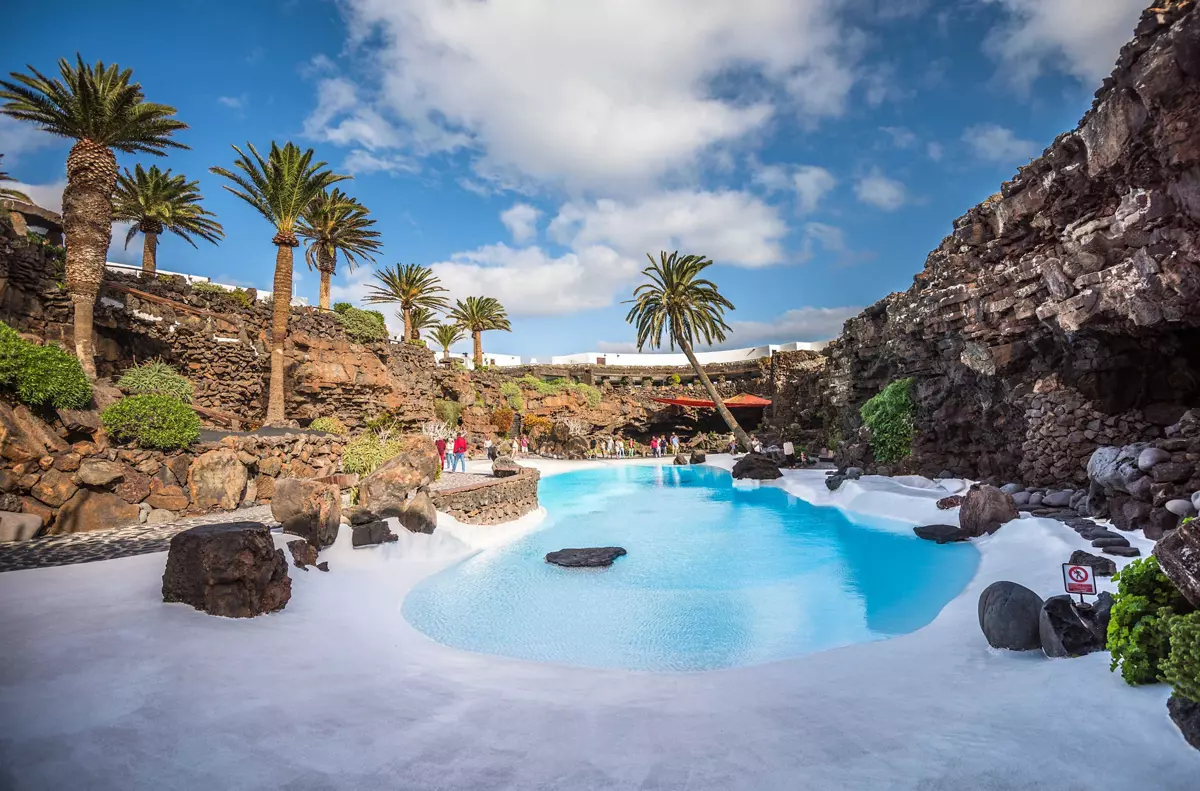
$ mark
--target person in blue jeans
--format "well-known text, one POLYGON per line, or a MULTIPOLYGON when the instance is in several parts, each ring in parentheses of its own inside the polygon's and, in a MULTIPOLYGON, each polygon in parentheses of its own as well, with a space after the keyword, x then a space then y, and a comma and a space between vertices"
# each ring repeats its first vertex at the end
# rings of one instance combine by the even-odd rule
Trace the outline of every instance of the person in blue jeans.
POLYGON ((457 434, 452 447, 451 468, 451 472, 456 471, 461 464, 462 472, 466 473, 466 460, 467 442, 464 435, 460 430, 457 434))

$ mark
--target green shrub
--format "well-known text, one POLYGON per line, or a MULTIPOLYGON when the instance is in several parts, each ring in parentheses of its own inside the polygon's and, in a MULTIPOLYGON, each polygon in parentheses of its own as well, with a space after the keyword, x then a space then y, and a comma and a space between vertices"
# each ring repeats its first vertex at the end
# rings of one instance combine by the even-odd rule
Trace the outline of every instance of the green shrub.
POLYGON ((102 422, 110 434, 120 441, 135 441, 141 447, 168 450, 187 447, 200 437, 200 420, 193 410, 177 398, 156 394, 142 394, 123 398, 106 408, 101 415, 102 422))
POLYGON ((912 377, 894 381, 861 407, 860 414, 864 422, 871 430, 871 447, 876 460, 886 464, 898 462, 911 454, 911 443, 914 433, 913 416, 915 409, 911 397, 912 377))
POLYGON ((383 315, 377 311, 367 311, 352 307, 338 313, 339 320, 346 334, 353 340, 362 343, 385 340, 389 337, 383 315))
POLYGON ((223 295, 228 293, 227 290, 210 282, 202 281, 195 281, 191 283, 191 289, 194 293, 223 295))
POLYGON ((21 402, 38 407, 48 404, 56 408, 81 409, 89 405, 92 398, 92 384, 75 356, 54 344, 38 345, 22 339, 16 331, 0 322, 0 384, 12 389, 21 402))
POLYGON ((437 399, 434 404, 435 412, 435 416, 452 428, 459 425, 461 413, 463 408, 459 402, 442 399, 437 399))
POLYGON ((569 391, 577 392, 583 395, 590 406, 594 407, 598 406, 601 400, 601 393, 599 389, 591 385, 573 382, 565 379, 557 379, 547 382, 531 374, 526 374, 516 380, 516 383, 529 387, 542 395, 553 395, 569 391))
POLYGON ((154 360, 148 363, 128 369, 117 382, 118 388, 131 395, 152 394, 173 396, 186 403, 190 403, 193 393, 193 385, 187 378, 179 374, 168 364, 161 360, 154 360))
POLYGON ((677 374, 672 374, 669 378, 669 384, 676 386, 681 385, 681 377, 677 374))
POLYGON ((1169 642, 1170 648, 1168 656, 1161 666, 1161 673, 1163 680, 1171 684, 1175 693, 1196 702, 1200 702, 1200 611, 1185 615, 1178 615, 1171 620, 1169 631, 1169 642))
POLYGON ((336 417, 321 417, 312 421, 308 428, 317 431, 322 431, 339 436, 343 436, 348 433, 348 429, 342 421, 336 417))
POLYGON ((392 439, 385 433, 369 430, 360 433, 347 443, 343 456, 342 465, 345 472, 362 475, 370 474, 385 462, 398 454, 402 448, 401 444, 398 440, 392 439))
POLYGON ((516 412, 522 412, 524 408, 523 396, 518 384, 512 381, 506 381, 501 384, 500 391, 509 407, 516 412))
POLYGON ((1107 646, 1112 655, 1111 670, 1120 666, 1123 679, 1131 685, 1155 683, 1162 678, 1162 665, 1170 650, 1170 623, 1177 613, 1188 611, 1190 607, 1167 577, 1160 570, 1157 559, 1153 555, 1134 561, 1113 577, 1118 586, 1108 625, 1107 646))
POLYGON ((342 314, 349 310, 353 309, 353 304, 346 302, 338 302, 333 304, 332 309, 335 313, 342 314))

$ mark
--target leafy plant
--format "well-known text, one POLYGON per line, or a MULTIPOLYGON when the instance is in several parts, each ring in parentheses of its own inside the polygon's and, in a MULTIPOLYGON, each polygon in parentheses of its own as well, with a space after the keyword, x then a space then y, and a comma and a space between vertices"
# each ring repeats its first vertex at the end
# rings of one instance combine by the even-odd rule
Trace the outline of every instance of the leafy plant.
POLYGON ((521 391, 519 385, 511 381, 506 381, 501 384, 500 391, 509 407, 516 412, 522 412, 524 408, 523 396, 521 391))
POLYGON ((512 409, 505 407, 498 407, 491 412, 490 421, 497 429, 499 433, 506 436, 510 433, 514 423, 515 415, 512 409))
POLYGON ((117 387, 126 393, 131 395, 150 394, 166 395, 174 397, 185 403, 190 403, 193 393, 193 385, 187 378, 179 374, 167 363, 161 360, 154 360, 145 364, 128 369, 117 382, 117 387))
POLYGON ((399 440, 392 439, 387 431, 366 430, 357 435, 346 444, 342 462, 343 470, 348 473, 363 475, 369 474, 401 451, 402 445, 399 440))
POLYGON ((681 377, 677 374, 672 374, 669 378, 669 383, 674 386, 677 386, 681 384, 681 377))
POLYGON ((158 394, 129 395, 106 408, 101 414, 101 419, 105 427, 112 436, 120 441, 135 441, 141 447, 167 450, 184 448, 198 440, 200 433, 200 420, 193 410, 177 398, 158 394))
POLYGON ((388 333, 383 315, 377 311, 369 311, 351 307, 337 314, 345 332, 351 339, 361 343, 384 340, 388 339, 388 333))
POLYGON ((522 425, 524 432, 530 436, 535 438, 547 435, 551 432, 553 425, 552 421, 546 417, 535 415, 528 415, 523 418, 522 425))
POLYGON ((876 461, 888 464, 902 460, 911 454, 911 444, 915 431, 913 421, 915 408, 911 398, 912 377, 894 381, 861 407, 860 414, 864 422, 871 429, 871 445, 876 461))
POLYGON ((342 314, 354 307, 351 303, 345 302, 338 302, 333 304, 332 308, 335 313, 342 314))
POLYGON ((1122 678, 1131 685, 1155 683, 1162 678, 1162 665, 1170 650, 1170 624, 1176 614, 1190 609, 1186 601, 1161 570, 1156 557, 1150 556, 1132 562, 1113 577, 1119 587, 1111 612, 1107 637, 1107 647, 1112 656, 1111 669, 1121 668, 1122 678))
POLYGON ((571 391, 577 392, 583 395, 589 406, 594 407, 598 406, 601 400, 601 393, 599 389, 591 385, 580 383, 576 383, 566 379, 557 379, 547 382, 531 374, 526 374, 514 381, 519 384, 527 386, 542 395, 553 395, 571 391))
POLYGON ((463 406, 459 402, 443 399, 436 399, 434 405, 434 411, 437 418, 452 427, 458 427, 463 406))
POLYGON ((90 381, 76 357, 56 345, 38 345, 25 340, 13 329, 0 322, 0 385, 11 388, 21 402, 33 406, 49 404, 55 408, 78 409, 86 407, 92 400, 92 389, 90 381))
POLYGON ((1185 615, 1179 615, 1172 619, 1169 628, 1169 653, 1167 659, 1161 664, 1161 673, 1163 680, 1171 684, 1175 693, 1196 702, 1200 703, 1200 611, 1185 615))
POLYGON ((326 416, 317 418, 310 423, 309 429, 316 431, 321 431, 340 436, 345 436, 348 432, 348 428, 339 418, 326 416))

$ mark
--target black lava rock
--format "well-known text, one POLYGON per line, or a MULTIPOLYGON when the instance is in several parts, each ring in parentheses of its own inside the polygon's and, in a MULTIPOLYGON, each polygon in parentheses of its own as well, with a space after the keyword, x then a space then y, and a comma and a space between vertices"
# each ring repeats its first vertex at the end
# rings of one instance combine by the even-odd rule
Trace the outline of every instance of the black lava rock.
POLYGON ((1116 573, 1117 568, 1115 562, 1110 559, 1094 555, 1083 550, 1076 550, 1071 555, 1068 562, 1073 565, 1082 565, 1091 566, 1095 575, 1108 577, 1116 573))
POLYGON ((386 521, 381 520, 352 526, 352 547, 370 546, 388 542, 394 542, 398 540, 398 536, 391 531, 386 521))
POLYGON ((1105 637, 1094 620, 1095 615, 1091 608, 1077 609, 1071 595, 1063 594, 1046 599, 1039 616, 1039 634, 1042 648, 1047 657, 1077 657, 1105 648, 1105 637))
POLYGON ((968 540, 969 536, 959 526, 944 524, 935 524, 913 527, 914 533, 920 538, 934 541, 939 544, 968 540))
POLYGON ((732 477, 736 479, 773 480, 783 476, 777 463, 765 455, 751 452, 747 454, 736 463, 732 470, 732 477))
POLYGON ((1188 744, 1200 751, 1200 702, 1196 702, 1174 693, 1169 699, 1167 705, 1169 716, 1180 730, 1188 744))
POLYGON ((1139 557, 1141 554, 1140 549, 1130 546, 1108 546, 1101 549, 1104 554, 1126 557, 1139 557))
POLYGON ((990 585, 981 593, 978 603, 978 614, 980 626, 991 647, 1022 651, 1039 649, 1041 645, 1039 630, 1039 620, 1043 602, 1035 592, 1016 583, 1008 581, 998 581, 990 585))
POLYGON ((549 553, 545 556, 546 562, 565 567, 604 567, 611 566, 616 558, 626 555, 626 549, 619 547, 604 547, 600 548, 567 548, 549 553))

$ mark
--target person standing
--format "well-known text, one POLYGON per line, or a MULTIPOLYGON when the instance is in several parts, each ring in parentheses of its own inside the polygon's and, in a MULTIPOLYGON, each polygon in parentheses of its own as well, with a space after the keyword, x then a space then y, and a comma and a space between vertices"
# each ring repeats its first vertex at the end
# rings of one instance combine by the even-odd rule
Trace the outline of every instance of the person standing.
POLYGON ((616 458, 624 458, 624 443, 623 439, 617 437, 616 442, 616 458))
POLYGON ((529 447, 528 439, 527 435, 521 434, 519 446, 520 448, 520 454, 525 457, 528 453, 529 447))
POLYGON ((455 471, 460 464, 463 472, 466 472, 466 461, 467 441, 461 430, 456 436, 452 448, 451 472, 455 471))
POLYGON ((435 442, 435 446, 438 452, 441 469, 446 469, 446 458, 447 442, 444 437, 438 437, 435 442))
POLYGON ((650 443, 653 458, 654 457, 658 457, 659 446, 657 437, 652 437, 650 443))
POLYGON ((678 435, 674 433, 672 433, 670 440, 671 447, 673 455, 678 455, 679 451, 679 447, 680 441, 678 435))
POLYGON ((493 461, 495 459, 494 444, 490 436, 485 440, 484 447, 486 457, 489 461, 493 461))

